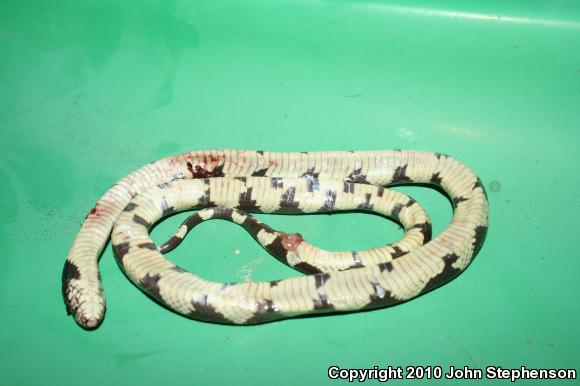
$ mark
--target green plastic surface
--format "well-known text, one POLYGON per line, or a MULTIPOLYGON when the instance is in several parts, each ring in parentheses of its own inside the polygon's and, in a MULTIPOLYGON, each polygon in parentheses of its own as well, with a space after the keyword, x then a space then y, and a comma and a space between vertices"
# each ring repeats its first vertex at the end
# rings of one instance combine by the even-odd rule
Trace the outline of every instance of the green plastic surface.
MULTIPOLYGON (((0 260, 0 382, 5 385, 221 385, 313 385, 345 383, 327 379, 327 367, 358 368, 417 365, 486 367, 578 368, 580 356, 579 172, 580 118, 580 3, 572 1, 414 1, 410 2, 354 1, 127 1, 7 1, 0 2, 0 225, 2 253, 0 260), (490 200, 490 226, 486 244, 466 272, 444 287, 405 304, 371 312, 290 320, 252 327, 223 326, 189 320, 158 306, 132 285, 116 265, 108 245, 100 264, 109 309, 103 325, 93 333, 82 330, 66 315, 60 292, 62 264, 82 219, 100 195, 118 179, 150 161, 184 151, 208 148, 239 148, 287 151, 306 150, 424 149, 448 153, 469 165, 484 181, 490 200)), ((262 280, 299 275, 271 258, 239 226, 214 220, 200 225, 169 258, 211 280, 262 280)), ((402 233, 392 222, 366 214, 301 216, 258 216, 280 230, 301 232, 307 240, 330 249, 360 249, 396 240, 402 233)), ((449 202, 432 189, 401 188, 423 203, 439 233, 452 217, 449 202)), ((183 215, 166 220, 152 232, 155 240, 161 243, 177 226, 183 215)), ((443 383, 423 380, 413 384, 443 383)))

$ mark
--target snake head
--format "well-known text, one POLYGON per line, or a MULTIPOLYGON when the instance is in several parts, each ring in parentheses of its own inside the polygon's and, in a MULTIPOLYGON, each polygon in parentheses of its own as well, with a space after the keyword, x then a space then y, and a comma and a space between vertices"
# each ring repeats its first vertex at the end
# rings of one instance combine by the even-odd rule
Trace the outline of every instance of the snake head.
POLYGON ((62 282, 62 292, 68 315, 72 315, 79 326, 89 330, 97 328, 101 323, 103 319, 105 310, 105 303, 101 285, 98 275, 89 275, 84 273, 81 275, 77 266, 67 258, 63 269, 62 282))

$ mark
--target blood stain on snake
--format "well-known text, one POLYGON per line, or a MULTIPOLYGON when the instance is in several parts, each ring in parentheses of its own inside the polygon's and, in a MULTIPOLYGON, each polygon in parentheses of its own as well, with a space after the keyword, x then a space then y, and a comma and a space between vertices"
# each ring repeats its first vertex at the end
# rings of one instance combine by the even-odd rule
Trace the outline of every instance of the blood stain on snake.
POLYGON ((209 159, 212 163, 217 164, 222 160, 222 157, 221 157, 217 155, 213 155, 213 154, 209 156, 209 159))
POLYGON ((85 217, 85 220, 89 218, 89 216, 93 215, 97 215, 97 211, 96 206, 94 207, 89 211, 85 217))
POLYGON ((282 247, 287 251, 291 252, 295 252, 299 245, 304 241, 302 236, 298 233, 282 233, 280 236, 282 247))
POLYGON ((216 177, 224 176, 222 169, 223 169, 223 165, 217 166, 211 171, 210 171, 198 165, 193 166, 191 162, 187 162, 187 168, 191 174, 194 179, 199 179, 203 178, 216 177))

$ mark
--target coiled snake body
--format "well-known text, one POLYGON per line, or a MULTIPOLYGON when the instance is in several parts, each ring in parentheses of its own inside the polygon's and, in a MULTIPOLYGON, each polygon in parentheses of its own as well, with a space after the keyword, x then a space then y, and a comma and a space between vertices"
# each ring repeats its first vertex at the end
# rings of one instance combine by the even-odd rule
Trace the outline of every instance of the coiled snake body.
POLYGON ((466 166, 449 156, 425 151, 339 151, 290 153, 235 150, 209 150, 191 152, 155 161, 130 174, 111 187, 88 214, 67 257, 62 275, 63 294, 68 313, 84 328, 96 328, 104 318, 105 304, 97 263, 98 258, 110 235, 118 264, 139 288, 174 311, 194 319, 231 324, 254 324, 304 314, 367 309, 387 306, 413 298, 450 280, 466 268, 482 245, 487 229, 487 197, 480 180, 466 166), (207 281, 175 265, 162 255, 177 246, 189 230, 198 223, 213 218, 227 219, 244 227, 273 255, 290 266, 309 275, 267 282, 221 283, 207 281), (406 231, 404 237, 396 243, 363 251, 329 252, 309 244, 297 233, 289 234, 273 230, 246 212, 295 213, 329 212, 351 209, 371 211, 393 218, 402 224, 406 231), (425 183, 441 187, 451 198, 454 208, 453 222, 439 235, 431 241, 431 224, 423 209, 412 199, 385 186, 405 183, 425 183), (185 221, 178 231, 168 242, 157 248, 148 234, 151 225, 168 214, 193 208, 202 209, 185 221))

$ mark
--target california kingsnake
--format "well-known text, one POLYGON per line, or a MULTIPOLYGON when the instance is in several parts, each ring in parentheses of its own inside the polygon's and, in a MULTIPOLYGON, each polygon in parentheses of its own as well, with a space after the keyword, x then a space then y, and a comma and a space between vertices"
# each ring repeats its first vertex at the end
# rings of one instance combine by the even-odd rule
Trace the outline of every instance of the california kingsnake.
POLYGON ((378 308, 408 300, 445 283, 464 270, 481 247, 487 231, 487 197, 481 181, 464 165, 447 155, 423 151, 338 151, 289 153, 235 150, 208 150, 190 152, 156 161, 130 174, 111 187, 87 215, 67 257, 63 271, 62 288, 67 310, 83 328, 97 328, 104 317, 105 303, 97 264, 98 258, 110 235, 118 264, 136 285, 159 302, 179 313, 194 319, 231 324, 253 324, 305 314, 378 308), (244 227, 273 255, 290 266, 309 275, 268 282, 220 283, 207 281, 173 264, 162 255, 178 245, 188 231, 198 223, 213 218, 227 219, 244 227), (363 251, 331 252, 319 249, 303 240, 301 235, 275 231, 245 212, 278 213, 300 213, 329 212, 351 209, 374 212, 398 220, 406 230, 404 237, 396 243, 363 251), (442 188, 453 201, 454 215, 449 226, 432 241, 430 220, 417 202, 403 194, 383 187, 390 185, 407 183, 431 184, 442 188), (201 210, 185 221, 174 237, 157 249, 148 233, 151 225, 166 215, 193 208, 201 210))

